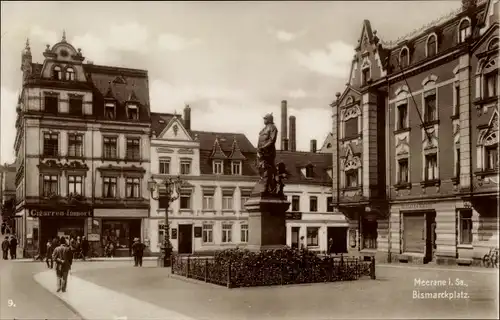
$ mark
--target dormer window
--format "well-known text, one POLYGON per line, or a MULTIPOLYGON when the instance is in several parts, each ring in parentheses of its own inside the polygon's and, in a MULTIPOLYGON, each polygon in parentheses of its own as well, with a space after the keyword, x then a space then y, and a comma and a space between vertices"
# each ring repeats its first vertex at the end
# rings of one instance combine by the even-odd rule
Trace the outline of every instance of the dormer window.
POLYGON ((313 178, 314 174, 314 169, 312 165, 308 165, 305 169, 306 169, 305 172, 306 178, 313 178))
POLYGON ((56 65, 53 69, 52 74, 52 79, 55 80, 61 80, 62 78, 62 74, 61 67, 57 66, 56 65))
POLYGON ((113 103, 106 103, 105 106, 105 118, 108 119, 115 119, 115 104, 113 103))
POLYGON ((462 21, 459 26, 459 42, 461 43, 465 41, 471 34, 471 28, 470 21, 467 19, 466 19, 462 21))
POLYGON ((139 118, 138 109, 137 105, 131 104, 127 106, 127 110, 128 120, 138 120, 139 118))
POLYGON ((400 68, 404 68, 408 66, 409 64, 409 52, 407 48, 406 47, 401 49, 400 54, 399 60, 400 68))
POLYGON ((426 49, 427 57, 431 57, 437 54, 437 42, 436 35, 434 34, 432 34, 428 37, 427 42, 427 47, 426 49))
POLYGON ((241 171, 242 165, 241 161, 232 161, 231 165, 232 175, 241 175, 241 171))
POLYGON ((223 174, 223 162, 220 160, 214 160, 213 163, 213 174, 219 175, 223 174))
POLYGON ((72 67, 68 67, 66 70, 66 80, 69 81, 74 81, 75 79, 75 72, 73 68, 72 67))

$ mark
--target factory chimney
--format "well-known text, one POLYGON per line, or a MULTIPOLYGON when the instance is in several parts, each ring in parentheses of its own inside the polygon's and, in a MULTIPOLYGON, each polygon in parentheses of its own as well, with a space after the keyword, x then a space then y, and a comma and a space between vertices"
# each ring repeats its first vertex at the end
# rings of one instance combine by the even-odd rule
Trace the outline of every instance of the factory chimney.
POLYGON ((287 113, 287 101, 282 99, 281 104, 281 150, 287 151, 288 149, 288 142, 287 113))
POLYGON ((184 109, 184 126, 189 132, 191 129, 191 110, 189 106, 190 105, 186 105, 184 109))
POLYGON ((290 128, 289 135, 289 150, 293 152, 297 151, 296 150, 296 120, 295 116, 290 116, 289 119, 289 130, 290 128))

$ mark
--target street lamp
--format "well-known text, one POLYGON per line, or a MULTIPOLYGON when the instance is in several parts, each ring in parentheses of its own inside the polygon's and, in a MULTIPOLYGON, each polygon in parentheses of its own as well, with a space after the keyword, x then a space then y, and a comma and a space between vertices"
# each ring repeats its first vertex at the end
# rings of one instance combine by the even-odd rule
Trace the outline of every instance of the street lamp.
POLYGON ((152 199, 159 201, 159 208, 165 209, 165 217, 164 240, 161 247, 161 253, 159 259, 163 263, 163 267, 169 267, 171 263, 170 256, 171 258, 172 246, 170 240, 170 232, 168 216, 169 205, 179 198, 180 194, 180 189, 182 182, 179 176, 175 178, 167 178, 160 182, 156 182, 152 177, 148 182, 148 187, 152 199), (165 191, 159 189, 165 186, 165 191))

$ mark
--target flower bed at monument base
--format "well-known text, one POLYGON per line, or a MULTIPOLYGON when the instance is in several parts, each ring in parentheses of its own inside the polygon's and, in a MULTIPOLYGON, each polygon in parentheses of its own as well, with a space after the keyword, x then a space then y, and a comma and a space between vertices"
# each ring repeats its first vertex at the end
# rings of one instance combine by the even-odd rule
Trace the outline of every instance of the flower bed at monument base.
POLYGON ((375 280, 375 260, 367 261, 357 257, 337 257, 321 256, 309 251, 300 251, 293 249, 268 250, 259 252, 237 249, 230 249, 217 251, 213 257, 201 257, 172 255, 172 273, 185 277, 225 286, 229 288, 280 285, 355 280, 365 276, 375 280))

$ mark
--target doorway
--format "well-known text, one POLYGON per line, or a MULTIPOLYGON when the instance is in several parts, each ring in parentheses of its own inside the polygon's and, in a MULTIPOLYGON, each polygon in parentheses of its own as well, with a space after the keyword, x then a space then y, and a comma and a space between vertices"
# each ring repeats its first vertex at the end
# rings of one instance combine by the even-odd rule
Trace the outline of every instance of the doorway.
POLYGON ((300 227, 292 227, 291 232, 291 248, 294 249, 298 249, 299 247, 299 239, 300 227))
POLYGON ((179 230, 178 241, 178 253, 181 254, 191 254, 192 252, 192 225, 190 224, 182 224, 178 225, 179 230))
POLYGON ((436 247, 436 234, 435 230, 436 228, 436 224, 435 220, 436 214, 435 212, 428 212, 425 214, 426 226, 426 233, 425 246, 426 250, 425 251, 424 264, 428 263, 433 261, 434 254, 436 247))
POLYGON ((331 253, 347 253, 347 241, 348 227, 328 227, 327 230, 327 244, 331 238, 333 240, 333 244, 332 248, 331 253))

